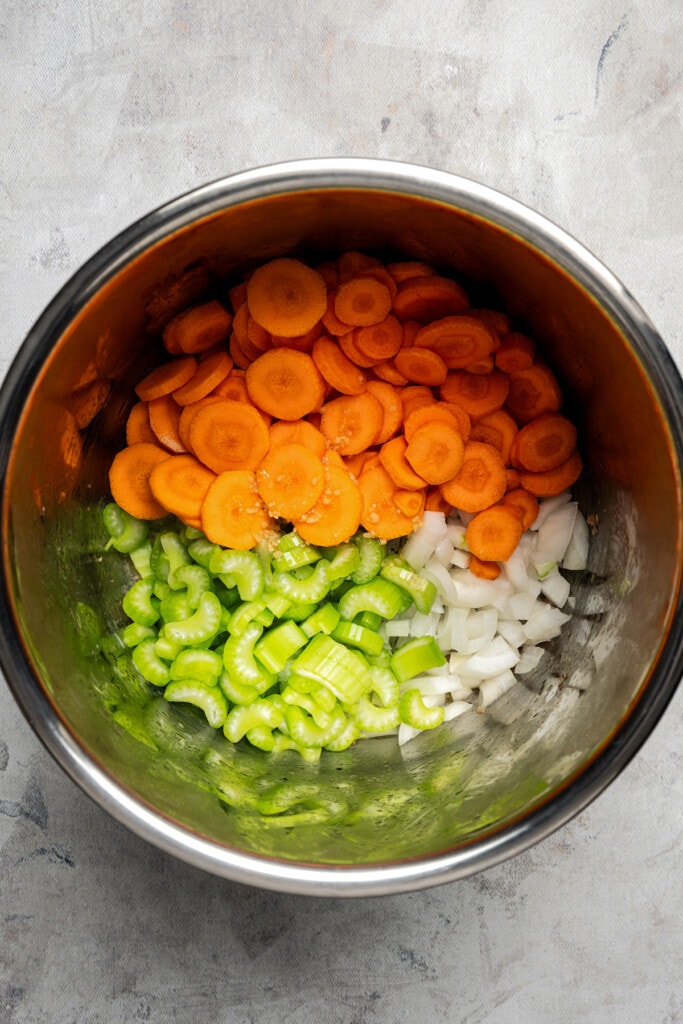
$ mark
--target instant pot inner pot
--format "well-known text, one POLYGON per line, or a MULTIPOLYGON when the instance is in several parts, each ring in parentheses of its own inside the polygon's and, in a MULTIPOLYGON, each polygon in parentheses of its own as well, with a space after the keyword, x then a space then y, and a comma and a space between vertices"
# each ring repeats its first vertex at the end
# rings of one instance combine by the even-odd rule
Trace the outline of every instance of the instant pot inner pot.
POLYGON ((597 302, 564 270, 527 241, 470 212, 407 195, 368 190, 329 189, 292 193, 226 206, 124 260, 92 288, 71 321, 45 342, 47 358, 22 415, 7 479, 10 582, 16 617, 28 655, 62 723, 92 759, 141 802, 202 837, 248 852, 314 864, 360 864, 429 856, 490 833, 518 818, 584 768, 614 734, 639 697, 663 641, 675 595, 680 522, 670 437, 637 354, 597 302), (575 613, 539 668, 483 714, 465 715, 399 749, 393 740, 372 740, 308 766, 291 752, 273 758, 242 745, 233 748, 190 711, 145 694, 116 645, 99 639, 123 623, 119 600, 128 580, 120 555, 105 551, 100 509, 108 498, 107 468, 114 452, 123 445, 125 414, 134 401, 133 385, 163 354, 158 336, 173 314, 198 299, 221 294, 243 271, 279 254, 297 254, 315 259, 350 247, 428 261, 463 280, 477 305, 499 304, 539 341, 562 382, 570 415, 577 421, 586 470, 574 493, 594 525, 588 571, 573 574, 575 613), (88 427, 78 427, 72 394, 95 379, 111 382, 108 401, 88 427), (299 824, 291 816, 266 824, 253 807, 260 794, 282 784, 292 814, 314 811, 315 823, 299 824))

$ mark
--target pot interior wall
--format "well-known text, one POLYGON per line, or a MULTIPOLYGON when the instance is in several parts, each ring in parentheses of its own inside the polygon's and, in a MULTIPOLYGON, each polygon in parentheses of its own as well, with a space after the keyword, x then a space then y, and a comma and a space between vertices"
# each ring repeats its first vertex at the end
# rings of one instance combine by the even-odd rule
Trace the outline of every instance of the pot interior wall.
POLYGON ((397 193, 328 189, 277 196, 228 206, 138 254, 92 295, 58 340, 25 407, 8 477, 9 527, 13 598, 29 655, 63 721, 86 751, 129 791, 176 822, 221 843, 256 853, 316 863, 367 863, 433 854, 505 825, 548 796, 585 765, 609 739, 637 700, 668 627, 678 567, 670 552, 680 549, 680 513, 670 437, 637 354, 604 310, 565 271, 523 239, 463 210, 397 193), (426 260, 462 278, 477 305, 502 305, 538 340, 562 381, 570 413, 579 425, 586 471, 575 491, 585 513, 599 516, 598 533, 592 538, 589 570, 572 581, 576 612, 560 642, 553 642, 539 672, 529 676, 484 715, 465 716, 399 750, 391 740, 372 741, 310 767, 291 754, 273 758, 227 744, 192 713, 153 697, 142 708, 138 683, 111 645, 100 646, 98 637, 122 623, 119 595, 127 580, 118 555, 105 551, 99 515, 107 496, 107 464, 123 440, 122 422, 134 398, 132 386, 162 354, 159 332, 174 313, 203 296, 222 295, 240 272, 272 256, 292 253, 317 258, 350 247, 426 260), (274 785, 313 782, 299 794, 321 821, 286 829, 265 825, 253 808, 258 796, 274 785), (84 431, 74 419, 73 393, 94 379, 112 382, 108 402, 84 431), (557 692, 543 685, 548 675, 562 678, 557 692))

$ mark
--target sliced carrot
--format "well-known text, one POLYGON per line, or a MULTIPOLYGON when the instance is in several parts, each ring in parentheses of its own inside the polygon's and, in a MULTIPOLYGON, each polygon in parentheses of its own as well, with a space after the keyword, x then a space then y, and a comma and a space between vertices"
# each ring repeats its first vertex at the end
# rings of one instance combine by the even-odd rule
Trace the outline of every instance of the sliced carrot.
POLYGON ((205 405, 196 412, 190 421, 188 434, 192 451, 202 463, 217 473, 233 470, 253 470, 259 465, 269 448, 269 432, 257 410, 252 406, 222 398, 221 401, 205 405))
POLYGON ((463 434, 460 420, 455 412, 447 404, 434 401, 434 402, 413 408, 406 415, 404 423, 404 434, 409 444, 416 430, 426 424, 430 424, 439 422, 448 424, 452 429, 456 429, 463 440, 467 439, 463 434))
POLYGON ((439 487, 432 487, 427 489, 425 500, 425 510, 441 512, 445 516, 451 515, 452 510, 452 506, 442 495, 439 487))
POLYGON ((483 561, 504 562, 508 560, 518 546, 523 531, 522 522, 512 509, 501 505, 493 505, 475 515, 467 526, 465 537, 468 548, 474 556, 483 561))
POLYGON ((324 400, 325 390, 324 381, 311 356, 307 353, 279 347, 264 353, 247 368, 246 379, 249 395, 252 402, 261 409, 280 419, 292 420, 299 419, 320 408, 324 400))
POLYGON ((497 336, 485 323, 477 318, 465 315, 445 317, 422 326, 415 336, 415 344, 432 349, 441 357, 449 369, 460 369, 484 359, 492 354, 498 346, 497 336))
MULTIPOLYGON (((247 331, 246 336, 238 339, 239 348, 247 362, 247 366, 257 359, 258 359, 264 350, 252 342, 247 331)), ((230 350, 232 356, 232 351, 233 335, 231 335, 230 350)))
POLYGON ((530 337, 518 332, 508 332, 502 336, 500 345, 495 354, 495 362, 497 367, 505 372, 510 373, 529 368, 533 364, 535 356, 535 342, 530 337))
POLYGON ((398 390, 388 383, 380 381, 368 381, 367 390, 381 404, 383 416, 381 429, 374 443, 381 444, 393 437, 400 428, 403 421, 403 407, 398 390))
POLYGON ((287 444, 270 449, 256 470, 257 487, 271 517, 283 518, 290 521, 300 518, 304 513, 308 512, 321 496, 325 485, 324 467, 320 458, 309 448, 299 444, 287 444))
POLYGON ((100 378, 92 381, 72 393, 69 403, 69 409, 74 418, 79 429, 85 429, 104 407, 111 392, 112 386, 112 380, 100 378))
POLYGON ((246 377, 244 371, 238 368, 233 367, 231 371, 213 390, 210 394, 234 400, 250 402, 246 381, 246 377))
POLYGON ((413 320, 424 323, 447 316, 463 313, 469 306, 469 300, 464 290, 452 279, 433 275, 429 276, 412 277, 405 280, 399 285, 397 293, 392 302, 392 310, 399 320, 413 320))
POLYGON ((562 394, 554 374, 546 364, 535 362, 532 366, 509 374, 509 391, 505 403, 507 409, 517 422, 522 425, 527 423, 544 413, 559 411, 562 403, 562 394))
POLYGON ((148 410, 150 426, 158 441, 171 452, 184 453, 186 449, 179 433, 179 423, 181 412, 181 408, 175 401, 172 395, 164 395, 158 398, 152 399, 148 404, 148 410))
POLYGON ((321 430, 331 447, 341 455, 353 455, 373 445, 381 430, 383 421, 383 409, 378 399, 366 392, 360 395, 345 395, 325 404, 322 409, 321 430))
POLYGON ((532 472, 524 470, 519 470, 519 477, 521 486, 538 497, 550 497, 562 493, 574 484, 582 472, 583 464, 580 454, 576 450, 564 463, 552 470, 544 472, 532 472))
POLYGON ((145 376, 136 386, 135 390, 139 400, 148 401, 169 394, 181 387, 190 380, 196 371, 197 361, 192 355, 172 359, 162 364, 145 376))
POLYGON ((157 444, 158 440, 151 427, 149 419, 148 403, 144 402, 137 402, 131 409, 127 419, 126 428, 126 442, 128 446, 142 442, 157 444))
POLYGON ((479 558, 475 555, 472 555, 469 564, 469 571, 474 575, 479 578, 487 580, 495 580, 500 576, 501 568, 497 562, 493 561, 485 561, 479 558))
POLYGON ((327 307, 322 319, 322 323, 325 329, 332 335, 339 338, 353 330, 353 325, 347 324, 341 321, 335 312, 336 291, 333 291, 328 294, 327 307))
POLYGON ((409 490, 418 490, 426 487, 426 481, 416 473, 406 458, 407 442, 402 434, 382 444, 379 453, 379 458, 382 466, 393 481, 394 489, 409 490))
POLYGON ((401 349, 394 358, 394 362, 398 370, 408 378, 416 383, 431 386, 438 386, 443 384, 447 376, 447 368, 442 358, 435 352, 427 348, 414 346, 401 349))
POLYGON ((226 342, 230 333, 233 317, 216 299, 183 311, 173 318, 163 330, 162 338, 165 346, 171 352, 182 352, 188 354, 196 354, 226 342))
POLYGON ((372 277, 358 276, 341 283, 335 295, 334 306, 335 315, 343 322, 355 326, 369 326, 381 322, 391 312, 391 294, 386 285, 372 277))
POLYGON ((518 489, 520 486, 519 472, 514 467, 506 466, 507 491, 518 489))
POLYGON ((170 513, 174 514, 184 521, 188 519, 196 520, 200 518, 202 504, 208 490, 217 475, 189 454, 177 454, 170 457, 153 468, 149 478, 150 490, 157 501, 170 513))
POLYGON ((500 339, 511 330, 511 325, 510 318, 502 311, 484 308, 468 309, 468 315, 482 320, 500 339))
POLYGON ((361 524, 367 532, 385 541, 408 535, 414 530, 416 524, 414 520, 401 511, 394 498, 396 489, 391 478, 382 465, 363 471, 358 481, 358 486, 362 496, 363 506, 361 524))
POLYGON ((431 485, 441 484, 451 479, 458 473, 464 462, 465 445, 455 420, 452 425, 446 422, 429 421, 415 429, 409 442, 405 454, 407 460, 418 475, 431 485))
POLYGON ((228 296, 234 315, 236 315, 238 311, 247 301, 247 286, 246 282, 241 282, 228 289, 228 296))
POLYGON ((250 316, 248 306, 245 301, 237 310, 234 317, 232 327, 232 333, 240 344, 248 338, 248 322, 250 316))
POLYGON ((435 275, 436 271, 433 267, 426 263, 421 261, 401 261, 387 264, 387 270, 398 284, 411 278, 431 276, 435 275))
POLYGON ((470 435, 470 440, 483 442, 493 446, 500 452, 503 462, 508 465, 510 458, 510 453, 518 431, 517 425, 510 415, 503 408, 478 419, 472 427, 470 435))
POLYGON ((240 341, 238 335, 233 331, 230 337, 229 344, 229 352, 235 366, 245 370, 250 364, 252 360, 247 354, 244 348, 244 343, 249 344, 247 339, 240 341))
POLYGON ((362 276, 373 278, 386 286, 392 299, 397 291, 397 285, 394 279, 382 264, 378 263, 377 265, 369 266, 362 271, 362 276))
POLYGON ((465 369, 470 373, 482 375, 491 373, 495 366, 494 357, 492 353, 478 361, 467 365, 465 369))
POLYGON ((109 470, 109 483, 113 499, 123 510, 138 519, 151 520, 164 517, 167 511, 154 497, 150 489, 149 478, 154 467, 169 458, 169 452, 158 445, 142 442, 124 448, 116 454, 109 470))
POLYGON ((240 550, 248 550, 275 533, 275 527, 257 490, 254 472, 247 470, 231 470, 219 474, 208 489, 202 505, 201 518, 202 529, 208 540, 224 547, 240 550))
POLYGON ((247 302, 250 314, 259 325, 272 334, 293 337, 305 334, 321 319, 327 308, 327 287, 321 275, 299 260, 288 258, 278 258, 257 268, 247 282, 247 302))
POLYGON ((226 351, 220 350, 201 360, 194 374, 187 383, 172 393, 174 399, 179 405, 184 406, 207 396, 227 377, 232 368, 232 359, 226 351))
POLYGON ((454 507, 466 512, 478 512, 498 502, 504 495, 506 488, 506 476, 505 467, 498 451, 490 445, 480 442, 468 441, 465 446, 463 465, 454 478, 440 485, 443 497, 454 507))
POLYGON ((361 475, 362 471, 366 468, 370 468, 371 465, 379 463, 379 453, 374 449, 369 449, 351 456, 344 457, 343 461, 347 471, 357 478, 361 475))
POLYGON ((319 500, 314 506, 293 524, 302 539, 308 543, 325 547, 334 545, 347 541, 357 530, 360 525, 363 501, 359 485, 344 468, 332 462, 325 464, 325 487, 319 500))
POLYGON ((507 375, 496 370, 486 375, 471 374, 464 370, 455 370, 448 373, 446 380, 441 387, 441 396, 444 401, 458 404, 473 418, 480 418, 502 407, 508 395, 509 383, 507 375))
POLYGON ((565 417, 557 413, 546 413, 536 418, 521 428, 517 434, 512 447, 511 460, 515 467, 535 472, 545 472, 554 469, 567 460, 576 447, 577 433, 576 427, 565 417))
POLYGON ((406 385, 408 382, 406 377, 397 370, 391 360, 373 364, 372 369, 374 374, 382 380, 397 386, 406 385))
POLYGON ((312 351, 312 358, 325 381, 341 394, 352 395, 362 394, 367 388, 367 377, 355 364, 344 355, 339 346, 326 335, 322 335, 315 341, 312 351))
POLYGON ((459 404, 450 402, 441 402, 442 405, 455 417, 459 424, 463 440, 467 441, 470 436, 472 428, 472 421, 469 415, 459 404))
POLYGON ((377 324, 366 327, 360 327, 355 330, 353 336, 354 342, 360 352, 368 358, 376 362, 391 359, 399 350, 402 346, 403 338, 403 330, 397 319, 390 314, 377 324))
POLYGON ((326 284, 328 291, 334 291, 337 287, 339 283, 339 275, 336 263, 331 260, 320 262, 315 267, 316 271, 322 276, 326 284))
POLYGON ((189 405, 182 407, 177 429, 182 445, 187 452, 193 454, 189 434, 190 425, 195 413, 205 406, 221 401, 223 396, 216 394, 211 394, 189 405))
POLYGON ((272 347, 272 335, 267 331, 250 315, 247 317, 246 334, 246 340, 257 349, 260 351, 266 351, 272 347))
POLYGON ((381 261, 377 258, 363 252, 355 250, 348 250, 341 253, 337 259, 336 264, 339 282, 344 283, 352 278, 363 274, 365 270, 377 267, 382 267, 381 261))
POLYGON ((400 395, 403 406, 404 414, 404 421, 416 409, 422 406, 433 404, 437 401, 432 391, 427 385, 409 385, 401 390, 400 395))
POLYGON ((355 340, 357 332, 360 328, 352 328, 349 332, 338 337, 338 344, 345 357, 357 366, 366 369, 373 367, 378 363, 382 361, 376 358, 364 355, 358 347, 355 340))
POLYGON ((276 335, 271 335, 272 347, 286 347, 305 352, 310 352, 316 340, 323 332, 323 323, 320 319, 306 334, 288 338, 276 335))
POLYGON ((512 490, 508 490, 501 500, 501 504, 513 506, 521 510, 522 516, 522 524, 524 530, 528 529, 535 521, 537 517, 539 509, 539 504, 537 498, 528 491, 523 488, 517 488, 512 490))
POLYGON ((421 517, 425 509, 426 492, 423 490, 406 490, 396 489, 393 494, 393 498, 396 505, 404 515, 413 521, 417 517, 421 517))
POLYGON ((408 320, 402 323, 403 335, 402 347, 411 347, 417 344, 417 337, 423 325, 417 321, 408 320))
POLYGON ((269 427, 269 440, 271 449, 291 444, 302 445, 316 454, 321 461, 327 452, 327 441, 323 434, 306 419, 285 421, 276 421, 269 427))

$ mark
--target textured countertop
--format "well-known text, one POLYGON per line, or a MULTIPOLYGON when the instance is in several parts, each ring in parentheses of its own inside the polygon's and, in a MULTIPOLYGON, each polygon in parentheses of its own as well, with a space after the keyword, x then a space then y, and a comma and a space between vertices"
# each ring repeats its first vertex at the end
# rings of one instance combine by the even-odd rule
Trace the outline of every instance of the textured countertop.
MULTIPOLYGON (((4 374, 31 323, 74 270, 107 240, 149 209, 195 185, 238 170, 287 158, 326 155, 380 156, 422 163, 477 179, 529 204, 576 236, 617 274, 651 317, 683 366, 683 13, 677 0, 578 0, 572 4, 543 4, 538 0, 347 0, 252 0, 248 2, 166 0, 0 1, 0 372, 4 374)), ((649 741, 613 785, 570 824, 522 856, 468 880, 405 896, 349 901, 288 897, 231 884, 179 863, 130 833, 88 800, 50 760, 0 680, 0 1024, 85 1024, 144 1021, 366 1024, 421 1021, 500 1024, 672 1024, 683 1021, 683 689, 679 691, 649 741)))

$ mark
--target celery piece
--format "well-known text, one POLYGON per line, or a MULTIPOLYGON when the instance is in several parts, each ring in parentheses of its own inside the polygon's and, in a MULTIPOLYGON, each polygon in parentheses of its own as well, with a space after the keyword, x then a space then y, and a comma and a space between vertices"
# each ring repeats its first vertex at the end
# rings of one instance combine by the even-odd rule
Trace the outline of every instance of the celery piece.
POLYGON ((268 610, 263 598, 260 597, 252 601, 246 601, 239 605, 232 614, 227 627, 228 631, 231 635, 238 636, 242 635, 246 630, 248 625, 259 617, 264 612, 268 610))
POLYGON ((235 580, 242 601, 251 601, 259 597, 264 590, 265 578, 263 567, 259 558, 253 551, 231 550, 220 549, 212 555, 209 565, 209 572, 220 577, 229 576, 235 580))
POLYGON ((332 723, 332 713, 337 704, 336 698, 333 702, 332 707, 327 709, 318 704, 313 694, 303 694, 289 685, 282 690, 281 696, 283 701, 290 706, 298 706, 308 713, 314 720, 315 724, 321 728, 328 728, 332 723))
POLYGON ((391 555, 384 559, 380 572, 380 576, 394 583, 405 590, 411 597, 417 610, 426 615, 430 610, 437 594, 437 588, 433 582, 422 577, 412 570, 408 562, 399 555, 391 555))
POLYGON ((275 573, 286 571, 290 571, 308 565, 316 563, 320 558, 320 552, 315 548, 309 545, 303 544, 284 550, 277 550, 274 554, 272 560, 272 565, 275 573))
POLYGON ((329 562, 321 558, 316 564, 312 573, 305 579, 298 579, 293 573, 285 572, 279 572, 274 575, 271 588, 294 603, 318 603, 324 599, 330 588, 330 583, 327 573, 329 562))
POLYGON ((131 553, 144 544, 147 539, 149 528, 147 523, 137 519, 114 503, 108 503, 103 510, 103 523, 110 539, 105 547, 113 547, 120 553, 131 553))
POLYGON ((254 650, 254 655, 266 669, 276 674, 284 668, 290 658, 307 643, 307 636, 294 621, 286 621, 265 632, 255 645, 254 650))
POLYGON ((329 716, 330 722, 324 727, 320 727, 311 716, 306 713, 299 705, 290 705, 285 713, 285 719, 290 737, 294 742, 305 748, 314 748, 321 747, 337 738, 345 728, 347 719, 341 707, 337 704, 329 716))
POLYGON ((163 628, 165 636, 186 646, 198 644, 210 639, 218 633, 222 617, 222 607, 216 595, 210 591, 206 591, 201 595, 197 609, 189 618, 180 621, 166 622, 163 628))
POLYGON ((137 622, 132 622, 125 627, 121 633, 121 638, 126 647, 131 648, 137 647, 143 640, 150 639, 156 639, 156 631, 150 626, 143 625, 137 622))
POLYGON ((214 686, 223 670, 223 661, 221 655, 215 651, 198 648, 184 648, 178 654, 170 666, 170 678, 174 680, 188 678, 194 678, 214 686))
POLYGON ((301 624, 301 628, 306 636, 311 637, 319 632, 327 634, 331 634, 340 619, 340 614, 336 607, 332 604, 327 602, 316 609, 314 613, 306 618, 301 624))
POLYGON ((223 652, 223 660, 224 666, 231 680, 241 686, 253 686, 259 694, 267 691, 276 682, 276 675, 257 663, 254 657, 254 649, 256 643, 262 635, 262 627, 252 621, 247 626, 244 632, 240 636, 232 635, 226 641, 223 652))
POLYGON ((401 721, 413 728, 423 730, 434 728, 444 722, 444 706, 428 707, 424 704, 421 692, 415 688, 406 691, 401 698, 398 709, 401 721))
POLYGON ((206 539, 201 529, 185 525, 182 531, 182 535, 185 542, 188 545, 196 540, 206 539))
POLYGON ((152 626, 159 620, 160 608, 158 600, 153 597, 153 582, 148 579, 141 579, 134 583, 124 596, 122 602, 122 608, 125 614, 134 622, 144 626, 152 626))
POLYGON ((296 531, 294 530, 287 533, 283 533, 280 537, 277 544, 277 550, 283 552, 290 551, 297 547, 307 546, 306 542, 302 539, 296 531))
POLYGON ((348 646, 356 648, 366 654, 375 655, 379 654, 383 648, 383 639, 379 634, 357 623, 341 620, 331 634, 332 638, 348 646))
POLYGON ((172 590, 176 591, 187 587, 187 599, 193 610, 197 608, 202 594, 211 588, 211 581, 208 571, 198 565, 183 565, 169 573, 168 583, 172 590))
POLYGON ((380 707, 375 705, 365 693, 353 707, 352 715, 364 731, 381 733, 399 726, 401 720, 398 706, 388 707, 380 707))
POLYGON ((360 559, 360 566, 352 575, 352 581, 356 584, 368 583, 379 573, 386 551, 386 545, 377 539, 361 535, 357 538, 356 543, 360 559))
POLYGON ((266 698, 260 698, 248 705, 236 705, 230 712, 223 728, 224 734, 228 740, 235 743, 244 737, 247 732, 261 726, 266 726, 271 729, 277 728, 282 721, 283 717, 282 711, 273 702, 266 698))
POLYGON ((293 672, 312 679, 316 682, 325 685, 343 704, 351 704, 358 700, 360 696, 370 688, 371 680, 368 664, 359 652, 352 650, 323 633, 317 633, 292 663, 293 672))
POLYGON ((387 620, 396 617, 400 612, 403 606, 404 598, 400 587, 387 579, 377 578, 368 583, 354 586, 341 597, 338 603, 339 612, 342 618, 352 622, 362 612, 372 612, 387 620))
POLYGON ((402 683, 433 668, 441 666, 446 664, 446 660, 433 637, 426 636, 413 638, 395 650, 390 659, 390 667, 399 682, 402 683))
POLYGON ((161 617, 164 623, 175 622, 186 620, 190 618, 195 610, 190 603, 186 591, 175 591, 169 590, 168 594, 161 600, 160 607, 160 611, 161 617))
POLYGON ((164 697, 167 701, 189 703, 201 709, 204 713, 209 724, 213 728, 219 728, 224 725, 228 716, 228 707, 224 696, 219 687, 215 686, 207 687, 201 680, 189 678, 181 678, 168 683, 164 692, 164 697))
POLYGON ((168 596, 171 591, 171 589, 167 582, 154 578, 153 583, 153 594, 161 600, 168 596))
POLYGON ((185 546, 177 533, 170 531, 165 531, 159 535, 159 540, 164 553, 168 560, 169 565, 168 576, 181 566, 191 564, 191 559, 185 546))
POLYGON ((302 602, 292 601, 287 609, 278 617, 284 620, 292 620, 298 622, 303 622, 317 609, 317 603, 309 602, 302 602))
POLYGON ((138 671, 151 684, 157 686, 166 686, 170 678, 169 670, 156 653, 154 640, 150 638, 142 641, 132 652, 132 661, 138 671))
POLYGON ((336 737, 325 744, 325 749, 334 752, 341 752, 349 748, 359 737, 361 730, 361 726, 355 718, 349 716, 344 730, 336 737))
POLYGON ((150 565, 156 581, 167 581, 168 576, 170 569, 170 561, 163 548, 161 542, 161 537, 157 534, 154 538, 152 546, 152 550, 150 558, 150 565))
POLYGON ((334 554, 330 561, 328 569, 328 579, 332 582, 350 577, 361 568, 361 556, 355 543, 348 542, 338 545, 334 550, 334 554))
POLYGON ((140 577, 144 579, 153 578, 154 574, 151 564, 152 545, 148 540, 129 553, 129 557, 133 566, 140 577))
POLYGON ((240 705, 249 705, 259 698, 259 694, 255 686, 241 683, 232 678, 228 672, 224 670, 219 677, 218 683, 223 693, 233 704, 240 705))
POLYGON ((272 613, 275 618, 280 618, 292 607, 292 602, 282 595, 267 589, 261 596, 261 599, 268 610, 272 613))
POLYGON ((220 550, 219 546, 211 542, 203 536, 192 541, 188 546, 188 553, 195 563, 208 570, 212 556, 220 550))
POLYGON ((157 657, 171 662, 175 660, 183 649, 182 645, 169 639, 164 636, 160 636, 156 639, 154 647, 157 657))
POLYGON ((352 620, 357 624, 373 631, 377 630, 383 621, 383 617, 377 613, 372 611, 367 610, 362 612, 352 620))

